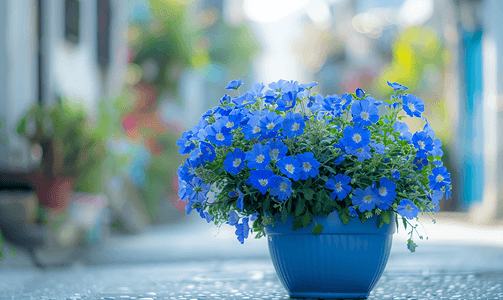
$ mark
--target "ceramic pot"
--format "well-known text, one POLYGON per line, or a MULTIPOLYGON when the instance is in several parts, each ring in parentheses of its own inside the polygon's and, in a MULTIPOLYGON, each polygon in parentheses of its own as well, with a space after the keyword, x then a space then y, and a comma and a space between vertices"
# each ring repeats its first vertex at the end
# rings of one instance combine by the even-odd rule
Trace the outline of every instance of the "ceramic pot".
POLYGON ((266 226, 265 231, 267 235, 271 258, 279 278, 292 298, 366 298, 383 273, 389 257, 392 241, 392 236, 396 229, 393 215, 390 224, 385 224, 379 229, 379 218, 374 216, 363 223, 358 219, 353 219, 345 226, 340 219, 338 212, 334 212, 325 218, 321 216, 315 217, 316 222, 325 227, 320 235, 314 235, 311 230, 314 226, 314 222, 307 227, 292 231, 292 224, 293 218, 289 217, 285 225, 280 221, 273 226, 266 226))
POLYGON ((32 183, 35 188, 35 192, 38 198, 40 204, 46 207, 58 212, 63 210, 67 207, 69 198, 71 193, 73 189, 73 184, 74 180, 72 178, 60 177, 47 178, 40 174, 32 174, 31 179, 32 183))

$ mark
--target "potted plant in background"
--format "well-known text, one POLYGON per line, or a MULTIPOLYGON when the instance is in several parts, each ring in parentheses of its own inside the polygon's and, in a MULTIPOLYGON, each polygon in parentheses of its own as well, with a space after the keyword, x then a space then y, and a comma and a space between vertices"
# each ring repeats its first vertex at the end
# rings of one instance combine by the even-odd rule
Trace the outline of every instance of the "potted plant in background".
MULTIPOLYGON (((269 84, 267 90, 262 83, 255 83, 249 92, 233 97, 225 95, 218 106, 206 112, 195 126, 178 140, 179 154, 190 154, 178 170, 180 199, 186 202, 187 215, 194 209, 210 223, 235 225, 237 238, 242 244, 252 231, 259 238, 267 235, 271 256, 278 275, 291 297, 326 298, 366 298, 381 276, 388 259, 393 234, 400 219, 405 228, 411 228, 407 246, 413 253, 417 246, 412 239, 417 226, 409 223, 420 214, 430 215, 438 209, 439 200, 451 194, 450 175, 442 164, 441 143, 424 117, 424 104, 421 98, 400 92, 408 88, 396 83, 387 83, 395 92, 388 100, 378 101, 358 89, 353 93, 325 97, 310 90, 318 84, 299 84, 295 81, 280 81, 269 84), (423 118, 425 124, 422 130, 412 134, 402 118, 423 118)), ((243 82, 239 79, 231 81, 226 88, 237 91, 243 82)))
POLYGON ((25 115, 20 119, 17 129, 18 134, 24 136, 42 152, 41 165, 30 174, 39 202, 44 207, 60 212, 67 206, 67 202, 71 192, 79 179, 87 176, 87 172, 93 168, 104 155, 105 148, 102 139, 94 129, 87 115, 85 108, 74 104, 70 104, 68 100, 59 97, 53 106, 48 107, 37 104, 33 105, 25 115))

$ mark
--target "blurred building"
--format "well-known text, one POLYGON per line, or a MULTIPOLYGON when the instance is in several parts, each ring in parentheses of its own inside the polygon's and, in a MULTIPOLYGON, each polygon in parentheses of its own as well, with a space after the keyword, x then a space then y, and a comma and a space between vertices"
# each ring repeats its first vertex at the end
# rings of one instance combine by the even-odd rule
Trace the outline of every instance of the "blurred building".
POLYGON ((121 89, 123 70, 127 61, 127 45, 124 34, 128 21, 130 6, 125 4, 120 0, 2 0, 0 4, 0 96, 0 117, 4 125, 0 132, 3 143, 0 143, 0 161, 1 183, 23 180, 18 177, 8 177, 14 172, 25 172, 36 164, 36 155, 32 155, 26 140, 18 136, 15 131, 18 120, 25 113, 29 106, 37 102, 49 105, 60 95, 85 102, 90 110, 94 110, 97 102, 102 96, 121 89))

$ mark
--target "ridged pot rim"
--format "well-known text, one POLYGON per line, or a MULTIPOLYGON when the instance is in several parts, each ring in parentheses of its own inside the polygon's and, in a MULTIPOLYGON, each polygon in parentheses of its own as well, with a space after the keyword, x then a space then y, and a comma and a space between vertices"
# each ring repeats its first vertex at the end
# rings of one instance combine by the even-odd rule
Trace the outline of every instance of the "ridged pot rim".
MULTIPOLYGON (((391 212, 390 214, 391 220, 389 225, 385 223, 379 228, 380 216, 374 216, 366 220, 363 224, 359 218, 354 218, 344 225, 340 219, 338 211, 334 211, 326 217, 320 215, 313 218, 316 222, 324 227, 321 234, 331 234, 352 235, 356 234, 361 235, 391 235, 396 232, 395 217, 395 213, 391 212)), ((315 225, 314 220, 305 228, 301 228, 294 231, 292 228, 294 219, 293 217, 288 216, 285 224, 281 221, 276 222, 274 226, 270 225, 265 226, 265 231, 266 235, 277 235, 281 234, 298 235, 313 235, 312 230, 315 225)))

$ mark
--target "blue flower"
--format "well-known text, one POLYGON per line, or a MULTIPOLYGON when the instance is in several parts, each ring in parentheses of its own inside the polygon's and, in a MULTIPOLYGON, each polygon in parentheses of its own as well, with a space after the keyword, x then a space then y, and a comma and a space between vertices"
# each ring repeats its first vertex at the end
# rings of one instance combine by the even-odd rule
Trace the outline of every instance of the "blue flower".
POLYGON ((240 124, 240 123, 244 117, 240 110, 236 109, 231 111, 229 115, 221 117, 218 122, 220 123, 231 130, 236 129, 240 124))
POLYGON ((230 194, 227 194, 231 197, 235 197, 239 198, 237 200, 236 206, 241 210, 243 210, 244 200, 244 196, 242 192, 238 189, 235 190, 228 193, 230 194))
POLYGON ((237 225, 239 221, 239 217, 237 213, 233 211, 229 211, 229 213, 228 224, 232 226, 237 225))
POLYGON ((212 217, 208 212, 204 212, 203 208, 201 207, 197 207, 196 209, 199 213, 201 218, 205 219, 208 222, 206 223, 210 223, 213 219, 213 215, 212 217))
MULTIPOLYGON (((290 80, 292 81, 288 81, 284 82, 282 87, 281 92, 282 94, 292 92, 296 94, 297 93, 299 89, 299 85, 297 81, 290 80)), ((295 97, 294 98, 295 100, 295 97)))
POLYGON ((365 147, 357 148, 358 149, 348 148, 347 151, 348 153, 353 155, 357 156, 359 162, 362 162, 367 159, 371 158, 372 155, 370 151, 370 147, 368 146, 363 146, 365 147))
POLYGON ((445 167, 437 167, 433 169, 432 170, 432 175, 428 175, 430 189, 435 190, 441 190, 442 187, 447 186, 451 184, 451 181, 450 174, 445 167))
POLYGON ((421 113, 424 112, 424 104, 422 99, 418 98, 414 95, 404 94, 406 95, 402 95, 403 103, 403 108, 407 114, 411 117, 421 117, 421 113))
POLYGON ((412 140, 412 142, 415 148, 419 149, 417 156, 422 158, 426 158, 427 157, 429 152, 433 150, 433 141, 431 137, 426 134, 426 132, 422 131, 421 132, 417 132, 413 135, 412 140))
POLYGON ((334 165, 338 165, 340 164, 344 161, 345 157, 344 155, 341 155, 337 157, 334 162, 336 164, 334 165))
POLYGON ((323 113, 327 112, 332 116, 334 117, 340 115, 342 111, 342 101, 338 96, 337 94, 333 94, 335 95, 328 96, 324 98, 322 104, 322 109, 319 111, 323 113))
POLYGON ((283 86, 286 81, 281 79, 277 82, 273 82, 268 85, 269 88, 275 90, 276 92, 280 92, 283 86))
POLYGON ((377 190, 376 188, 376 193, 378 194, 380 201, 378 208, 382 210, 385 210, 389 208, 396 197, 396 183, 392 181, 385 177, 381 177, 383 178, 380 178, 380 186, 377 190))
POLYGON ((288 177, 293 179, 295 181, 299 180, 301 171, 301 163, 296 159, 291 156, 285 156, 280 160, 276 162, 276 166, 282 170, 280 171, 288 177))
POLYGON ((302 84, 298 87, 306 89, 311 89, 313 87, 318 85, 318 83, 313 81, 314 82, 312 82, 308 84, 302 84))
POLYGON ((342 110, 345 110, 353 101, 353 96, 351 94, 345 93, 341 95, 341 98, 342 110))
POLYGON ((391 173, 394 180, 399 180, 400 178, 400 173, 397 169, 393 169, 391 173))
POLYGON ((214 146, 209 143, 205 142, 200 142, 200 146, 199 147, 201 155, 202 160, 205 162, 209 163, 213 162, 216 156, 216 154, 214 146))
POLYGON ((195 144, 189 139, 193 136, 188 132, 184 132, 181 138, 177 140, 176 144, 179 146, 179 151, 178 151, 180 155, 187 154, 188 154, 195 148, 195 144))
POLYGON ((272 160, 278 160, 284 157, 288 151, 288 147, 280 140, 271 140, 266 143, 266 147, 267 146, 271 147, 269 153, 272 160))
POLYGON ((429 161, 425 158, 420 157, 416 157, 413 162, 415 165, 415 169, 420 170, 421 170, 426 166, 428 165, 429 161))
POLYGON ((355 123, 353 127, 351 126, 346 126, 343 132, 344 136, 343 141, 344 146, 355 149, 361 148, 369 144, 370 142, 371 133, 369 129, 365 129, 361 123, 355 123))
POLYGON ((229 82, 225 89, 233 89, 237 90, 239 87, 240 86, 243 84, 243 80, 240 78, 237 80, 233 80, 229 82))
POLYGON ((303 116, 299 113, 294 113, 290 111, 286 114, 286 117, 283 122, 282 125, 283 130, 282 134, 287 137, 291 139, 292 139, 303 134, 305 126, 305 122, 302 117, 303 116))
POLYGON ((275 91, 271 90, 267 90, 265 93, 264 97, 264 101, 269 104, 274 105, 276 104, 278 99, 278 95, 275 91))
POLYGON ((186 182, 188 182, 192 180, 192 179, 195 175, 195 170, 198 166, 196 161, 189 158, 185 160, 185 161, 181 167, 177 172, 179 177, 186 182))
POLYGON ((261 134, 261 129, 258 124, 260 116, 256 115, 252 115, 250 116, 249 117, 249 121, 243 126, 242 131, 245 135, 244 137, 246 140, 250 140, 254 138, 258 138, 261 134))
POLYGON ((253 170, 251 171, 250 172, 251 176, 247 179, 246 184, 251 185, 255 188, 259 190, 262 194, 266 193, 269 187, 277 187, 277 185, 274 179, 274 175, 273 171, 269 170, 253 170))
POLYGON ((406 140, 408 143, 412 143, 412 135, 409 131, 409 128, 407 124, 403 122, 396 121, 393 125, 393 127, 395 130, 401 134, 401 138, 406 140))
POLYGON ((420 211, 420 210, 411 200, 405 199, 401 199, 400 204, 397 208, 397 212, 402 216, 410 220, 415 219, 420 211))
POLYGON ((206 133, 207 133, 206 137, 209 141, 218 146, 228 146, 232 145, 233 136, 231 132, 231 129, 225 126, 225 124, 218 122, 217 122, 212 125, 206 127, 206 133))
POLYGON ((363 98, 365 96, 365 92, 360 88, 357 88, 355 92, 357 98, 363 98))
POLYGON ((264 138, 268 137, 272 137, 276 135, 281 126, 282 123, 284 119, 282 116, 278 115, 274 112, 268 112, 268 113, 262 116, 259 121, 258 126, 260 127, 262 134, 264 138))
POLYGON ((440 139, 436 138, 433 142, 433 150, 431 151, 430 152, 432 156, 438 156, 442 157, 443 156, 443 152, 441 148, 442 147, 442 143, 440 139))
POLYGON ((259 143, 255 143, 251 151, 246 152, 246 156, 245 158, 248 163, 247 164, 248 168, 253 169, 264 169, 271 162, 271 158, 269 152, 270 149, 268 145, 264 146, 259 143))
POLYGON ((262 91, 264 88, 264 84, 262 83, 255 83, 254 85, 253 83, 252 89, 247 92, 251 94, 255 97, 256 97, 260 98, 263 97, 262 91))
POLYGON ((178 177, 178 197, 183 201, 187 201, 187 185, 186 181, 182 180, 181 177, 178 177))
POLYGON ((321 165, 314 157, 314 154, 311 152, 304 152, 306 153, 296 155, 296 159, 301 163, 301 168, 300 179, 305 180, 307 180, 309 176, 313 178, 315 178, 319 173, 318 167, 321 165))
POLYGON ((242 108, 247 105, 254 104, 256 101, 255 97, 251 94, 249 93, 245 93, 245 94, 239 97, 236 97, 232 99, 232 101, 238 108, 242 108))
POLYGON ((276 109, 279 111, 287 111, 291 109, 295 106, 296 102, 296 93, 294 92, 289 92, 282 95, 282 96, 277 102, 278 107, 276 109))
POLYGON ((307 105, 307 107, 311 109, 312 114, 316 114, 319 109, 321 109, 324 97, 320 94, 316 94, 315 96, 311 96, 309 97, 309 101, 307 105))
POLYGON ((396 83, 391 83, 388 81, 387 80, 387 84, 395 90, 395 91, 400 90, 408 90, 408 88, 400 84, 396 83))
POLYGON ((330 195, 331 198, 335 200, 336 196, 339 200, 344 200, 348 195, 351 192, 352 188, 350 185, 351 179, 348 175, 338 174, 333 177, 334 178, 329 178, 325 184, 325 188, 329 189, 334 190, 330 195))
POLYGON ((429 197, 433 205, 438 205, 440 200, 443 198, 443 192, 440 190, 435 190, 431 196, 429 197))
POLYGON ((205 183, 202 179, 198 177, 194 177, 190 182, 187 182, 187 197, 190 202, 196 202, 202 204, 204 204, 208 198, 207 197, 207 193, 209 192, 210 188, 210 184, 205 183))
POLYGON ((377 144, 373 142, 371 142, 370 145, 371 146, 374 148, 376 154, 377 153, 383 155, 385 154, 385 149, 384 144, 381 143, 377 144))
POLYGON ((225 104, 229 104, 231 101, 231 97, 229 95, 225 94, 220 100, 220 104, 225 105, 225 104))
POLYGON ((372 123, 376 123, 379 119, 378 111, 378 107, 374 104, 370 104, 369 100, 363 99, 364 100, 357 101, 353 104, 351 108, 351 112, 353 116, 353 121, 358 122, 364 125, 364 126, 368 126, 372 124, 372 123))
POLYGON ((361 212, 370 211, 376 207, 379 203, 380 202, 379 198, 375 193, 372 188, 373 187, 366 187, 365 191, 359 188, 355 189, 354 193, 353 191, 352 204, 354 206, 358 206, 360 211, 361 212))
POLYGON ((231 174, 236 175, 245 167, 245 154, 240 148, 236 148, 235 150, 228 153, 226 158, 224 161, 224 166, 226 171, 231 174))
POLYGON ((278 186, 276 187, 271 188, 270 193, 273 196, 277 196, 279 201, 283 201, 289 198, 292 193, 292 185, 291 181, 287 178, 278 176, 274 176, 275 184, 278 186))
POLYGON ((240 243, 242 244, 244 243, 244 239, 248 238, 249 232, 250 232, 250 228, 248 223, 249 219, 250 218, 246 217, 242 219, 241 218, 241 223, 235 225, 236 229, 235 233, 237 236, 238 241, 242 242, 240 243))
POLYGON ((349 213, 350 216, 353 217, 357 217, 358 214, 357 213, 356 209, 352 206, 350 206, 349 209, 350 212, 349 213))

